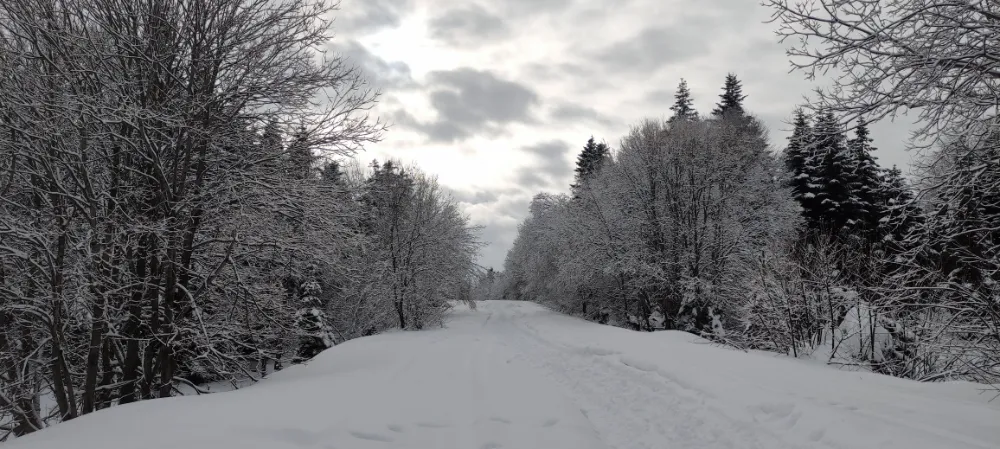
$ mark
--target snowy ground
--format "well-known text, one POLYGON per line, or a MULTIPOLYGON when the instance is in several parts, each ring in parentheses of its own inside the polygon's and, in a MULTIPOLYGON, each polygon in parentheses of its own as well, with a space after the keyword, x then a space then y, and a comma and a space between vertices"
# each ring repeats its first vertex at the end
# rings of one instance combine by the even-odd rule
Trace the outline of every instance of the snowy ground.
POLYGON ((307 366, 291 367, 254 386, 233 392, 144 402, 99 412, 6 444, 3 449, 110 449, 159 448, 265 449, 304 448, 332 449, 405 448, 421 449, 762 448, 836 448, 919 449, 1000 448, 1000 400, 973 383, 922 384, 866 373, 846 372, 804 361, 714 347, 684 333, 640 333, 594 324, 553 313, 531 303, 493 302, 481 304, 477 310, 458 309, 446 329, 381 335, 348 342, 320 355, 307 366))

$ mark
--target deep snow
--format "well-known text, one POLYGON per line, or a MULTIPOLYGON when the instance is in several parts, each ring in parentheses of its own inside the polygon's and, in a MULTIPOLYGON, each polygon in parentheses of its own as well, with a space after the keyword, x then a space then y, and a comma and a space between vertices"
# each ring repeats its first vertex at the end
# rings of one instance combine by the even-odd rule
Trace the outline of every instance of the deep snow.
POLYGON ((320 448, 325 449, 409 448, 417 449, 766 448, 837 448, 918 449, 1000 448, 1000 400, 981 386, 967 383, 923 384, 866 373, 839 371, 830 367, 768 354, 743 352, 714 346, 687 334, 673 332, 641 333, 599 325, 554 313, 528 302, 487 302, 475 310, 457 309, 445 329, 393 333, 351 341, 324 352, 306 366, 293 366, 256 385, 232 392, 142 402, 99 412, 6 444, 4 449, 80 448, 89 449, 179 448, 246 449, 320 448))

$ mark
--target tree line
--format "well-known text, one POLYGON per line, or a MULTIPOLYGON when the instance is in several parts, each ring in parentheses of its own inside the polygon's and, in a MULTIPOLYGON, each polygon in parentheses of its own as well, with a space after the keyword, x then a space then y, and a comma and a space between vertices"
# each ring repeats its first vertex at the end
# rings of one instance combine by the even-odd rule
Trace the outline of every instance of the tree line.
POLYGON ((359 165, 351 156, 382 136, 384 125, 367 114, 378 95, 346 60, 317 51, 329 41, 331 5, 309 0, 206 0, 197 2, 92 0, 68 2, 12 0, 0 7, 0 441, 111 406, 174 395, 182 385, 200 392, 205 382, 255 380, 287 364, 304 362, 331 345, 391 328, 417 329, 438 324, 452 301, 467 298, 479 246, 477 231, 432 176, 392 160, 359 165))
POLYGON ((535 301, 597 321, 642 330, 673 329, 691 332, 728 345, 822 359, 831 363, 854 365, 882 373, 919 380, 964 379, 985 382, 1000 380, 1000 264, 1000 156, 993 116, 954 134, 942 135, 933 149, 927 150, 913 186, 897 167, 880 167, 866 118, 851 112, 850 97, 808 105, 793 112, 793 131, 785 147, 775 151, 761 122, 744 109, 742 85, 733 74, 727 75, 718 104, 707 117, 696 112, 686 80, 679 84, 668 121, 646 120, 632 127, 616 149, 590 139, 578 157, 575 180, 567 194, 537 194, 495 283, 492 297, 535 301))

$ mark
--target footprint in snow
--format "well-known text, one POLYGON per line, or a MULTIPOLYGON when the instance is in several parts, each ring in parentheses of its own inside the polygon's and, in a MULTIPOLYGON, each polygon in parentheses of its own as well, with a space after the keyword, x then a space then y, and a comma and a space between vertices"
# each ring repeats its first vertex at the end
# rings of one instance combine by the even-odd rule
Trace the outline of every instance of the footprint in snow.
POLYGON ((543 427, 551 427, 555 425, 559 422, 559 420, 554 418, 552 418, 547 420, 543 423, 543 427))
POLYGON ((391 424, 386 427, 390 430, 397 433, 402 433, 404 430, 402 426, 394 424, 391 424))
POLYGON ((371 441, 388 442, 393 442, 393 439, 381 434, 355 431, 352 431, 348 433, 356 438, 371 441))

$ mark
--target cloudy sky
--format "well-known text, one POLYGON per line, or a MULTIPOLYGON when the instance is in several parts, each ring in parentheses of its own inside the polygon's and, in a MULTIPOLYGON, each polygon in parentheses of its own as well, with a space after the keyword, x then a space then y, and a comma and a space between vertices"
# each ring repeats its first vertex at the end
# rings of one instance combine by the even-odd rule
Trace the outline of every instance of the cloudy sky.
MULTIPOLYGON (((790 114, 814 86, 800 73, 789 73, 783 46, 774 35, 769 10, 754 0, 343 0, 335 24, 334 49, 352 60, 384 94, 375 112, 393 125, 381 143, 369 146, 360 159, 393 157, 419 165, 452 191, 474 223, 483 226, 483 239, 489 243, 479 263, 500 269, 534 193, 568 191, 575 157, 590 135, 615 146, 631 125, 644 118, 667 118, 679 78, 688 80, 698 110, 705 114, 715 105, 726 72, 734 72, 743 82, 747 108, 770 127, 773 145, 784 146, 790 114)), ((909 125, 900 121, 873 126, 877 155, 883 164, 908 167, 912 155, 903 150, 909 125)))

